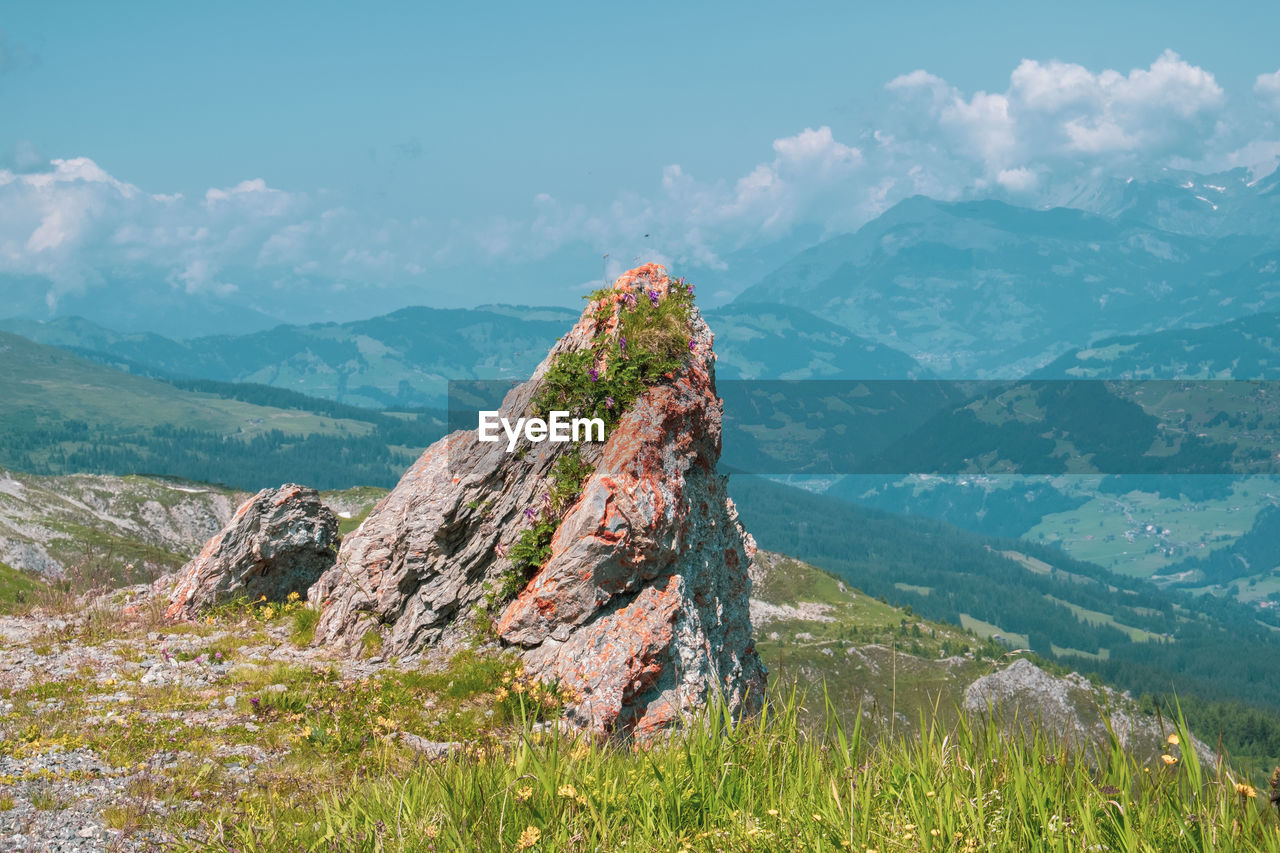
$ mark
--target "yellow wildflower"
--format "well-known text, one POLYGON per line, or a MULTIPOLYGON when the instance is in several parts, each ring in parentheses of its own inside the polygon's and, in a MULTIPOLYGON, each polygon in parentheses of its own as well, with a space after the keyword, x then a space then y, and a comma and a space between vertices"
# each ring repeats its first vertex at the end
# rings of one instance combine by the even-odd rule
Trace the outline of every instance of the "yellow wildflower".
POLYGON ((527 850, 538 844, 541 838, 541 831, 536 827, 531 825, 526 827, 519 837, 517 844, 517 849, 522 850, 527 850))
POLYGON ((524 786, 517 791, 515 795, 516 802, 524 803, 531 799, 533 795, 533 788, 530 786, 524 786))
POLYGON ((1175 733, 1170 733, 1167 738, 1167 743, 1171 745, 1179 745, 1180 741, 1179 736, 1175 733))
POLYGON ((507 689, 504 687, 498 689, 495 693, 495 697, 498 701, 502 701, 506 699, 509 694, 507 689))
POLYGON ((439 834, 439 827, 435 824, 431 824, 426 827, 423 834, 429 839, 436 839, 439 834))
POLYGON ((296 591, 293 591, 288 594, 287 599, 288 602, 297 602, 300 598, 300 593, 296 591))
POLYGON ((770 809, 766 812, 771 816, 776 817, 780 814, 778 809, 770 809))
POLYGON ((925 793, 927 798, 932 798, 936 796, 936 792, 931 790, 925 793))
POLYGON ((1237 793, 1243 798, 1256 798, 1257 794, 1256 788, 1243 782, 1241 783, 1237 783, 1235 787, 1237 793))
POLYGON ((557 792, 559 796, 566 798, 572 799, 577 797, 577 792, 575 786, 568 784, 566 784, 559 787, 557 792))
POLYGON ((823 817, 819 814, 814 814, 813 813, 812 818, 815 822, 821 822, 823 817))
POLYGON ((1167 754, 1161 756, 1162 761, 1168 766, 1172 766, 1176 764, 1179 760, 1175 757, 1167 754))
POLYGON ((301 733, 301 737, 305 739, 311 737, 312 733, 312 728, 309 726, 307 726, 302 729, 301 733))

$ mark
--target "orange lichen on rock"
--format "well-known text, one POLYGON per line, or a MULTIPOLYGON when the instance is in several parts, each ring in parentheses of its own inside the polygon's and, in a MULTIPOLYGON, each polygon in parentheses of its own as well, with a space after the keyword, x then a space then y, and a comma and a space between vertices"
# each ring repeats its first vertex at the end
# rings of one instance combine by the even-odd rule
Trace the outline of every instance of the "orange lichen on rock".
MULTIPOLYGON (((577 502, 567 511, 552 541, 552 557, 500 616, 497 629, 503 640, 526 647, 529 671, 578 691, 585 698, 582 706, 568 709, 570 718, 596 732, 646 734, 668 725, 683 712, 699 707, 727 673, 729 702, 742 711, 754 706, 763 691, 764 671, 750 641, 746 568, 748 543, 715 468, 720 449, 721 405, 715 393, 711 331, 694 315, 692 350, 684 370, 641 395, 613 430, 577 502), (555 608, 545 606, 554 595, 555 608)), ((661 267, 651 263, 619 278, 613 300, 639 288, 667 292, 670 281, 661 267)))

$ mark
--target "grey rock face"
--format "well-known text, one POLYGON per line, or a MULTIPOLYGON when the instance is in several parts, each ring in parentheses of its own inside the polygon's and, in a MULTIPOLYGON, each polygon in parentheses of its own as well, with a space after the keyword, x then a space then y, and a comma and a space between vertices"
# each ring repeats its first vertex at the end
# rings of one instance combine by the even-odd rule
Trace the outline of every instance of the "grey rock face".
POLYGON ((181 570, 169 595, 168 619, 190 618, 205 608, 241 597, 256 600, 264 596, 270 601, 282 601, 292 592, 303 596, 320 575, 333 564, 338 537, 338 519, 322 502, 314 489, 289 484, 276 489, 265 489, 243 504, 227 526, 208 541, 201 553, 181 570))
MULTIPOLYGON (((1130 697, 1109 688, 1095 686, 1077 672, 1056 678, 1023 658, 1002 670, 976 680, 965 691, 965 710, 973 714, 994 716, 1003 727, 1018 726, 1027 734, 1037 730, 1049 732, 1060 741, 1091 753, 1107 748, 1109 742, 1108 723, 1123 748, 1141 758, 1150 759, 1159 754, 1176 727, 1173 721, 1142 713, 1130 697)), ((1213 761, 1213 750, 1197 739, 1192 740, 1201 761, 1213 761)))

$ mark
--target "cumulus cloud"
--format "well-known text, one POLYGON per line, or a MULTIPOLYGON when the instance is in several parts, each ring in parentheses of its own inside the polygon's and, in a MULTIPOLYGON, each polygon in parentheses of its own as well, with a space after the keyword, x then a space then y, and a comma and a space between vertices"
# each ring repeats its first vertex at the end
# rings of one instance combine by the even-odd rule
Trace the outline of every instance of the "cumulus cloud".
POLYGON ((230 187, 212 187, 195 199, 176 194, 151 193, 113 176, 89 158, 55 159, 44 168, 19 172, 0 169, 0 275, 35 276, 49 281, 47 301, 52 307, 64 294, 82 292, 115 276, 165 281, 174 289, 191 294, 229 295, 241 290, 247 277, 254 282, 319 277, 330 283, 344 278, 365 279, 391 272, 405 277, 421 271, 420 229, 413 224, 369 220, 339 206, 324 207, 315 196, 272 188, 260 179, 247 180, 230 187))
POLYGON ((1225 94, 1211 73, 1190 63, 1168 50, 1145 69, 1134 69, 1126 74, 1111 69, 1095 73, 1078 64, 1024 59, 1012 72, 1008 88, 1002 92, 979 91, 969 96, 935 76, 919 70, 889 82, 888 89, 914 101, 926 121, 923 131, 932 130, 948 142, 953 155, 980 163, 989 177, 996 178, 1004 171, 1030 168, 1033 163, 1054 164, 1085 159, 1104 165, 1141 161, 1150 162, 1176 155, 1201 157, 1225 104, 1225 94))
MULTIPOLYGON (((1275 123, 1232 104, 1212 73, 1167 50, 1143 68, 1094 70, 1067 61, 1023 59, 1000 90, 966 92, 926 69, 918 69, 887 81, 883 108, 850 127, 812 126, 772 141, 757 164, 738 175, 696 175, 676 162, 661 169, 650 192, 621 194, 610 204, 590 206, 546 192, 532 198, 528 208, 484 221, 446 223, 390 219, 347 207, 318 192, 291 192, 253 178, 188 197, 143 189, 110 174, 89 158, 59 159, 31 169, 32 151, 11 171, 0 170, 0 272, 48 278, 52 297, 102 281, 104 270, 145 269, 178 291, 243 296, 247 269, 276 286, 315 279, 336 293, 420 279, 441 267, 537 261, 567 246, 599 252, 607 269, 654 258, 721 271, 730 252, 786 236, 800 226, 830 233, 855 229, 907 196, 921 194, 942 199, 996 196, 1027 204, 1047 203, 1059 188, 1102 177, 1150 177, 1167 167, 1272 167, 1280 153, 1275 123)), ((1257 77, 1252 103, 1280 112, 1279 71, 1257 77)))
MULTIPOLYGON (((922 194, 941 199, 993 195, 1029 204, 1045 203, 1057 188, 1104 176, 1151 178, 1167 167, 1215 169, 1243 165, 1257 167, 1274 158, 1274 144, 1248 136, 1249 127, 1232 125, 1227 95, 1212 73, 1167 50, 1145 68, 1093 70, 1075 63, 1026 59, 1013 69, 1003 90, 966 92, 924 68, 901 75, 886 83, 887 108, 842 136, 826 125, 774 140, 771 156, 736 178, 703 178, 674 163, 663 168, 657 193, 621 198, 609 209, 590 210, 546 196, 535 202, 536 215, 530 223, 508 220, 490 223, 483 249, 497 254, 542 251, 575 239, 630 255, 629 234, 656 231, 655 245, 678 261, 717 269, 726 252, 755 241, 773 238, 802 222, 833 232, 854 229, 909 195, 922 194)), ((1260 99, 1280 90, 1280 74, 1260 76, 1256 89, 1260 99)))
POLYGON ((1271 73, 1258 75, 1255 82, 1254 91, 1259 101, 1268 109, 1280 114, 1280 70, 1271 73))

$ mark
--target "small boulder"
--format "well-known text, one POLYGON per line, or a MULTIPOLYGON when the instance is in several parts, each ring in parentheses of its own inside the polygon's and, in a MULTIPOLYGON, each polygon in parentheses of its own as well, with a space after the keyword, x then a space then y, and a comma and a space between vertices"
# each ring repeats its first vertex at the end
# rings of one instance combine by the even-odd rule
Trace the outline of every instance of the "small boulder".
POLYGON ((171 592, 166 617, 171 620, 190 618, 205 608, 239 598, 253 600, 284 601, 293 592, 305 598, 309 587, 334 563, 339 540, 337 516, 321 502, 315 489, 289 484, 276 489, 264 489, 241 506, 229 524, 208 541, 201 553, 179 572, 171 592))

